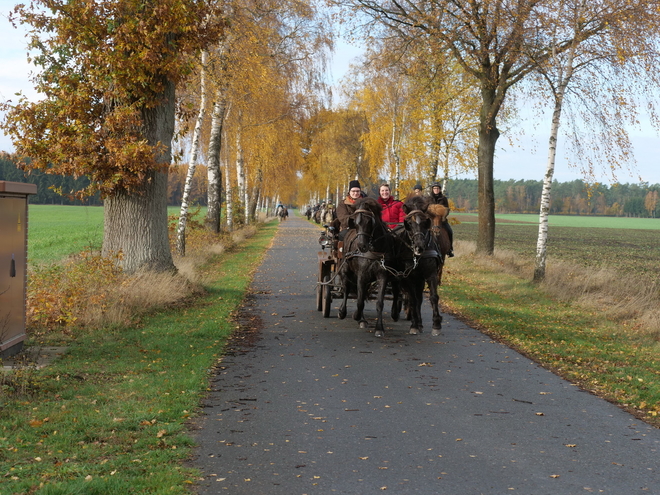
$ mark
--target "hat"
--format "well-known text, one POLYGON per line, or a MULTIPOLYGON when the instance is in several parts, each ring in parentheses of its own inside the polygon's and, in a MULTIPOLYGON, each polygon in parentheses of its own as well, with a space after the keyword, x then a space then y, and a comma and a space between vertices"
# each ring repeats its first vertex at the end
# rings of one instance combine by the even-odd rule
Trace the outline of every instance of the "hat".
POLYGON ((424 188, 420 185, 422 184, 420 184, 419 183, 414 186, 413 190, 421 190, 424 188))
POLYGON ((438 182, 434 182, 431 187, 434 188, 432 187, 437 187, 442 188, 441 184, 438 182))
POLYGON ((353 180, 349 182, 349 191, 354 188, 357 188, 362 189, 358 180, 353 180))

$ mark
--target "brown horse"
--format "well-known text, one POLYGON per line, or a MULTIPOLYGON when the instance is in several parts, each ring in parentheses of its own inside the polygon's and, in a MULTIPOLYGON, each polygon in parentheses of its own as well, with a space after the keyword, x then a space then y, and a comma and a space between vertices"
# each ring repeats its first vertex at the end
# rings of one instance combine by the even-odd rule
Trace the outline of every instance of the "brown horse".
POLYGON ((438 270, 438 285, 442 284, 442 273, 445 259, 451 248, 451 244, 448 233, 443 225, 446 221, 450 210, 443 205, 437 204, 429 204, 426 211, 429 216, 430 216, 432 225, 431 229, 439 250, 441 257, 441 263, 438 270))

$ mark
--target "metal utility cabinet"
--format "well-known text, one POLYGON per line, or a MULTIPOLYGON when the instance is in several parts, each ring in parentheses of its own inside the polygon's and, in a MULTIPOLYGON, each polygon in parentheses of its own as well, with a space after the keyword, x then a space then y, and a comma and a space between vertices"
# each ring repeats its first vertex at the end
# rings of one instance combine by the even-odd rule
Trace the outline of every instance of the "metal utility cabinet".
POLYGON ((8 357, 20 351, 26 336, 26 303, 27 267, 28 195, 37 193, 37 187, 33 184, 0 181, 0 357, 8 357))

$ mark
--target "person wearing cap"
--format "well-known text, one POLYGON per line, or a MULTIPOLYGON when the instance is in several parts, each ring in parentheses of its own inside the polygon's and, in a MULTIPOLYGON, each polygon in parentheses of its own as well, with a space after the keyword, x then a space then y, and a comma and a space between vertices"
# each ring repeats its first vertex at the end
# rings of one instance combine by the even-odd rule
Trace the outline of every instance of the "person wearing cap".
POLYGON ((378 202, 382 208, 382 218, 391 230, 403 223, 406 215, 403 209, 403 204, 401 201, 394 199, 391 195, 390 184, 382 183, 379 189, 379 195, 378 202))
POLYGON ((339 238, 343 239, 345 233, 348 229, 348 220, 350 216, 355 210, 355 202, 362 197, 362 193, 361 186, 358 180, 353 180, 349 182, 348 194, 345 199, 338 204, 336 208, 336 219, 339 223, 339 238))
MULTIPOLYGON (((434 182, 431 187, 431 203, 443 205, 449 209, 449 204, 448 199, 442 192, 442 188, 440 182, 434 182)), ((449 258, 454 256, 453 249, 453 231, 449 222, 445 220, 442 224, 446 231, 448 235, 450 242, 450 250, 448 254, 449 258)))
POLYGON ((418 183, 418 184, 415 185, 413 189, 413 195, 416 196, 421 196, 422 194, 423 189, 422 185, 418 183))

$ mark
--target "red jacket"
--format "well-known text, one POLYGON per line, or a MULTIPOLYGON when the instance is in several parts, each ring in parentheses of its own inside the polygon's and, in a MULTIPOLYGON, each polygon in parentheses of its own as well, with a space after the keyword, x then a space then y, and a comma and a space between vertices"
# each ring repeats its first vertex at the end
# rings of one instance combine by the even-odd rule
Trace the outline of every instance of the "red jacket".
POLYGON ((389 228, 393 228, 397 226, 397 223, 402 223, 406 215, 402 208, 404 204, 390 196, 386 202, 379 195, 378 202, 382 208, 382 220, 387 224, 389 228))

